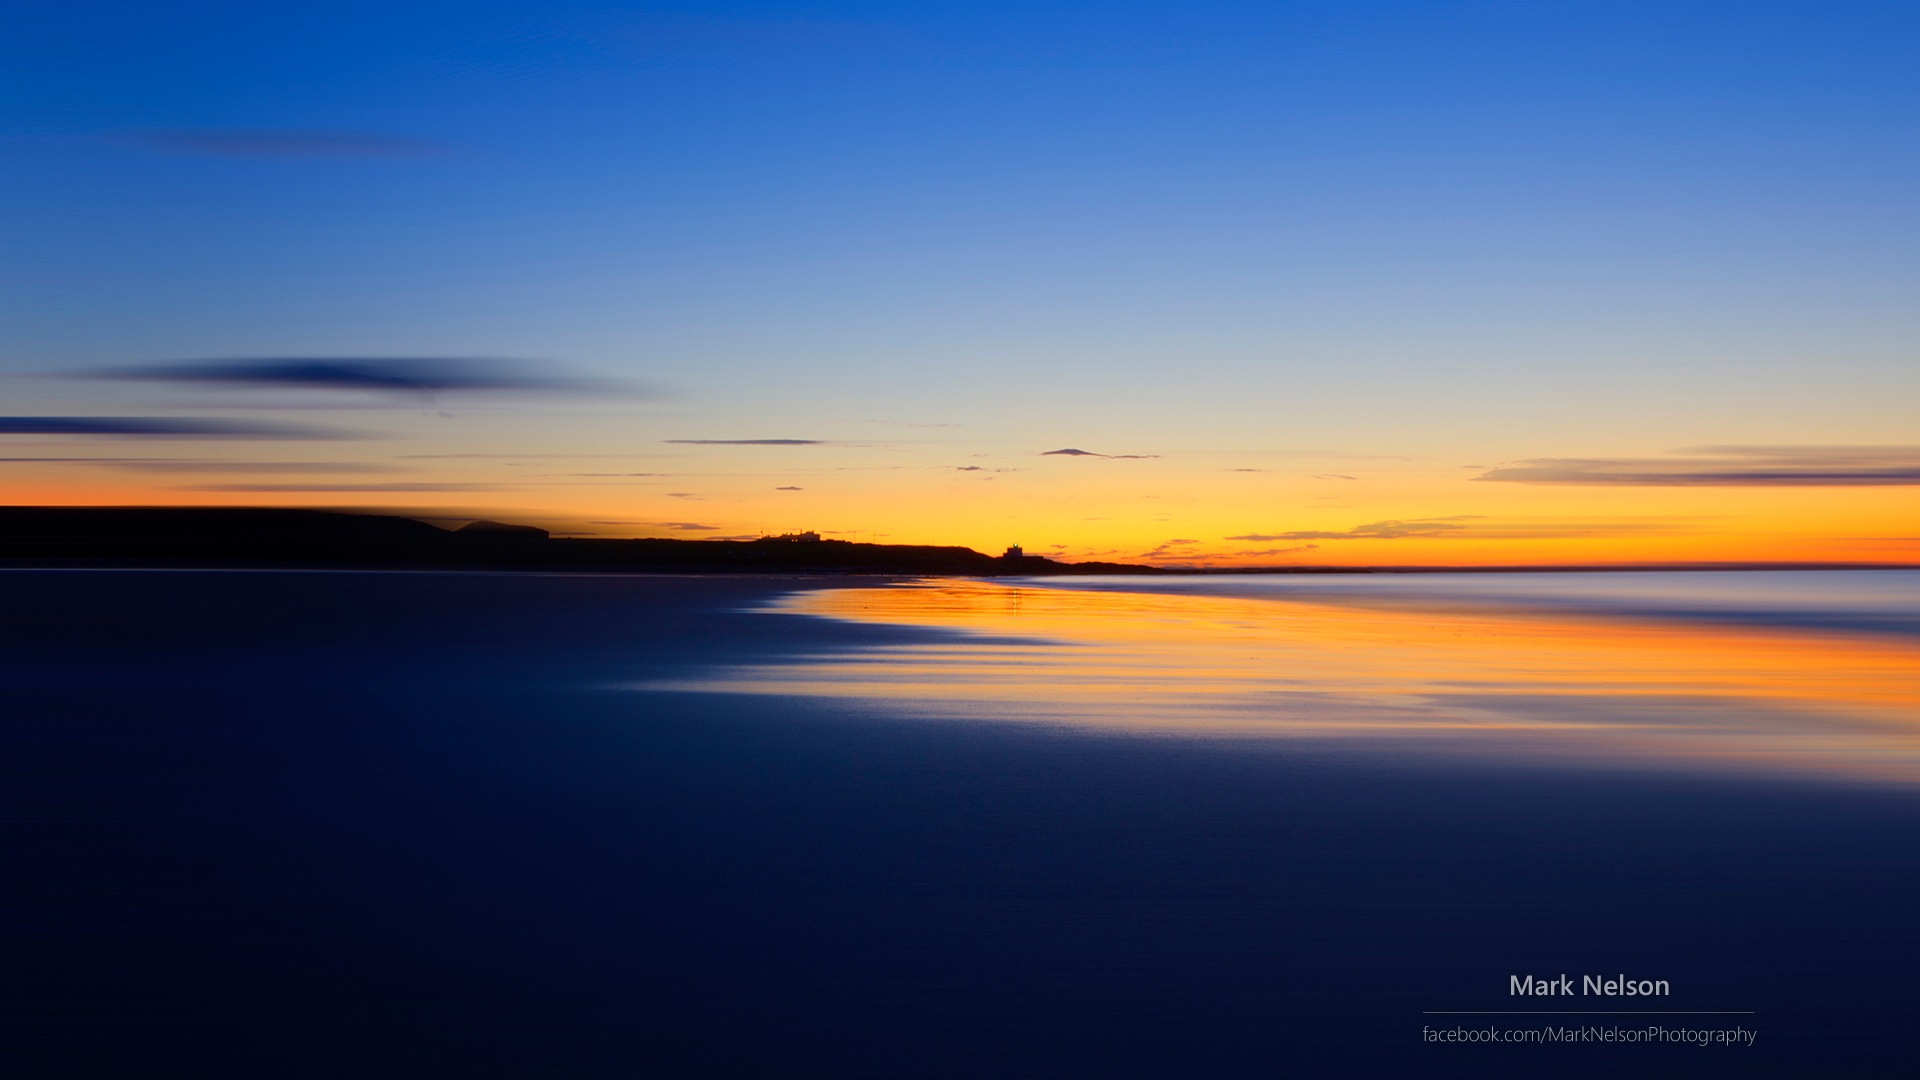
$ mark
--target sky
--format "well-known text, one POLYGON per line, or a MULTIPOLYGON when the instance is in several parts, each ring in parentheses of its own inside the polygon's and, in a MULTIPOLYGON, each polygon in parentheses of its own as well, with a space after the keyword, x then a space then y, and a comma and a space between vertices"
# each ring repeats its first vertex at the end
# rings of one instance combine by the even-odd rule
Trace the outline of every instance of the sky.
POLYGON ((733 538, 785 532, 1178 565, 1443 565, 1766 560, 1920 561, 1920 7, 1897 3, 1374 3, 541 3, 121 4, 11 3, 0 39, 0 504, 331 506, 533 522, 575 535, 733 538))

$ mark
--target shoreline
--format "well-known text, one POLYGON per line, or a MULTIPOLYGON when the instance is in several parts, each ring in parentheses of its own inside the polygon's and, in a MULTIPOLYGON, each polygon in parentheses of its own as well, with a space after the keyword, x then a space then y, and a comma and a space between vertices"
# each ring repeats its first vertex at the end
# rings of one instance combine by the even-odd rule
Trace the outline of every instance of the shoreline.
POLYGON ((1230 568, 1226 567, 1140 567, 1080 569, 1083 564, 1057 564, 1058 569, 984 571, 869 568, 827 564, 768 567, 713 565, 661 565, 477 559, 470 561, 384 561, 151 559, 132 556, 113 559, 62 558, 0 559, 0 571, 105 570, 128 571, 202 571, 551 574, 587 576, 752 577, 819 576, 858 578, 951 578, 1016 579, 1026 577, 1129 577, 1439 575, 1611 574, 1622 573, 1821 572, 1920 571, 1920 563, 1818 562, 1726 562, 1504 565, 1484 566, 1410 565, 1230 568))
POLYGON ((0 567, 49 568, 467 569, 559 573, 629 573, 713 575, 780 573, 969 577, 1271 575, 1494 574, 1917 569, 1920 564, 1829 560, 1720 560, 1470 565, 1396 564, 1342 565, 1164 566, 1093 561, 1073 563, 1023 553, 1016 547, 996 557, 961 546, 858 543, 808 533, 743 540, 652 538, 614 539, 554 536, 539 528, 476 520, 454 531, 406 516, 295 509, 0 506, 0 567))

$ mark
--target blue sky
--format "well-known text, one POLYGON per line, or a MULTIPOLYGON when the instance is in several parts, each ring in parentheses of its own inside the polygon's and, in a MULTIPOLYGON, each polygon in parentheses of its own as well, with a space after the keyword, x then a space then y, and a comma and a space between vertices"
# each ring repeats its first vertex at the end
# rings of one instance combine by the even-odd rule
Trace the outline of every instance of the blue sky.
MULTIPOLYGON (((1697 443, 1902 443, 1913 422, 1920 267, 1920 8, 1856 3, 521 4, 82 4, 15 4, 0 35, 5 109, 3 367, 15 374, 218 357, 503 357, 571 373, 643 379, 667 392, 626 415, 662 437, 790 435, 849 439, 847 423, 924 424, 968 453, 1009 455, 1082 444, 1209 461, 1327 448, 1465 463, 1586 453, 1652 453, 1697 443)), ((153 410, 125 388, 16 378, 9 392, 41 413, 153 410)), ((546 444, 573 420, 532 411, 484 436, 546 444)))

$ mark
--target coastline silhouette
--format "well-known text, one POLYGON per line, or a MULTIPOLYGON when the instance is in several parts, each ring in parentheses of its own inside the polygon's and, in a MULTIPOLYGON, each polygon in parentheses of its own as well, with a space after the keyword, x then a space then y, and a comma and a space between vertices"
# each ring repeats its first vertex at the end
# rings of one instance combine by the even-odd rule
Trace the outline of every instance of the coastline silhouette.
POLYGON ((943 574, 978 576, 1057 574, 1150 574, 1166 572, 1156 567, 1099 562, 1068 563, 1031 555, 989 556, 962 546, 872 544, 823 538, 813 532, 740 541, 666 538, 610 539, 555 537, 538 527, 478 519, 451 531, 403 516, 273 508, 136 508, 0 507, 0 564, 35 565, 441 568, 709 573, 824 572, 943 574))

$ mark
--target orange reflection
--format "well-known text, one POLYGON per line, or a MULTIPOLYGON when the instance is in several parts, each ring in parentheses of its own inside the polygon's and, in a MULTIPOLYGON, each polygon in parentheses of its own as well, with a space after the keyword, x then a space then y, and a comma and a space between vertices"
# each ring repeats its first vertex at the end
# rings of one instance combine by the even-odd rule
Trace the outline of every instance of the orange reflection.
POLYGON ((799 593, 782 600, 780 610, 833 618, 964 631, 953 643, 897 645, 805 663, 739 670, 701 688, 869 699, 932 715, 1061 723, 1132 732, 1397 739, 1479 754, 1571 755, 1672 764, 1718 763, 1920 780, 1920 647, 1910 639, 1771 628, 1705 626, 1594 615, 1387 609, 1292 597, 1257 598, 1053 588, 979 581, 947 580, 799 593))

